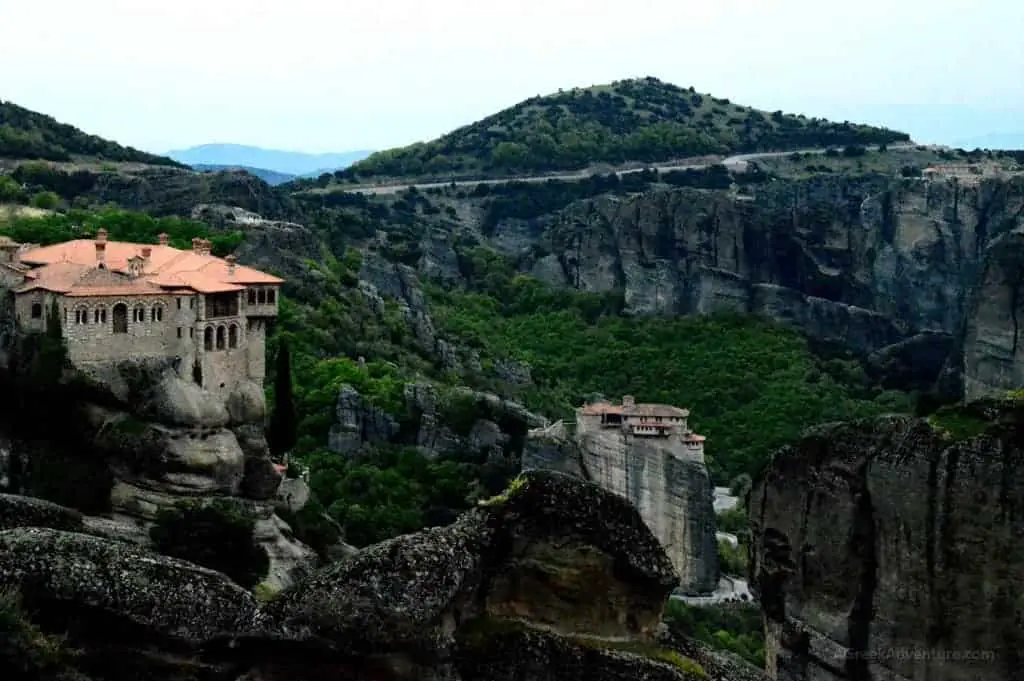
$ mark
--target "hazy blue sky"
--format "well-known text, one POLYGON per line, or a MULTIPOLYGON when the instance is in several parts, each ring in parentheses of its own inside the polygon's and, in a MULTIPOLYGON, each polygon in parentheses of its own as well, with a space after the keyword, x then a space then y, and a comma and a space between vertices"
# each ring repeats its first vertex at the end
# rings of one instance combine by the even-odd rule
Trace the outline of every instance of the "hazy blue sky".
POLYGON ((919 140, 949 142, 991 133, 1024 132, 1024 49, 1021 42, 1024 4, 1018 0, 827 0, 516 0, 509 2, 461 0, 0 0, 0 96, 100 135, 156 152, 208 142, 232 142, 307 151, 383 148, 431 138, 535 94, 647 74, 757 107, 884 124, 906 130, 919 140))

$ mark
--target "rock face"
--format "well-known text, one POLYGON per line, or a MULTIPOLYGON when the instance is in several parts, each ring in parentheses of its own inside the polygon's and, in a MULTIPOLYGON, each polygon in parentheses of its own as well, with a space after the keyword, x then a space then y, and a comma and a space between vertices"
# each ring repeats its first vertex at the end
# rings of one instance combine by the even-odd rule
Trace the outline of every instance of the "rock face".
MULTIPOLYGON (((167 678, 228 679, 291 681, 406 679, 485 681, 529 678, 557 681, 696 680, 706 678, 700 665, 659 644, 659 625, 666 598, 678 582, 673 565, 628 501, 573 477, 537 471, 523 475, 503 494, 464 514, 451 526, 399 537, 363 550, 350 559, 324 567, 263 608, 222 575, 118 542, 53 529, 21 528, 0 532, 0 587, 15 587, 30 605, 43 604, 66 615, 64 620, 49 620, 36 608, 40 624, 68 633, 67 645, 83 647, 91 678, 100 681, 115 678, 125 661, 151 660, 167 678), (102 622, 105 644, 94 635, 102 622), (66 628, 70 612, 75 626, 66 628)), ((136 678, 153 678, 151 670, 136 666, 136 678)))
POLYGON ((752 585, 759 594, 766 620, 768 671, 779 681, 865 680, 1000 681, 1019 678, 1024 647, 1024 600, 1018 587, 1024 576, 1024 550, 1019 539, 1024 530, 1024 412, 1021 403, 988 401, 941 410, 927 420, 898 417, 820 427, 808 433, 797 445, 779 450, 755 484, 749 499, 752 525, 752 585))
POLYGON ((670 439, 626 437, 620 430, 585 430, 578 424, 572 434, 566 424, 560 423, 531 431, 522 458, 523 470, 540 469, 555 470, 591 481, 628 500, 636 506, 645 522, 665 548, 681 581, 679 591, 695 595, 713 592, 718 587, 719 574, 712 484, 703 460, 695 460, 684 451, 680 442, 670 439))
MULTIPOLYGON (((88 375, 75 372, 72 380, 85 387, 64 427, 74 432, 58 434, 72 441, 98 466, 104 466, 112 477, 108 519, 91 525, 95 532, 146 544, 147 527, 162 510, 173 509, 180 501, 211 502, 223 498, 245 498, 241 505, 257 524, 256 536, 271 557, 267 585, 277 589, 292 583, 295 576, 311 568, 316 558, 311 550, 290 538, 289 528, 273 515, 280 480, 263 437, 264 397, 258 386, 243 383, 224 399, 181 379, 167 361, 126 360, 90 366, 88 375)), ((39 456, 47 456, 46 433, 30 436, 31 442, 10 445, 19 458, 32 459, 18 450, 36 449, 39 456)))
POLYGON ((979 283, 972 296, 965 321, 960 351, 952 360, 962 373, 962 391, 967 400, 1001 394, 1024 387, 1024 318, 1024 226, 996 238, 987 249, 979 283))
POLYGON ((527 430, 546 423, 543 418, 526 410, 522 405, 493 394, 465 389, 452 390, 443 395, 430 383, 408 383, 404 389, 405 412, 400 415, 391 414, 376 406, 347 383, 340 387, 335 409, 335 421, 328 435, 328 448, 340 454, 354 454, 363 447, 392 443, 414 446, 431 459, 445 452, 468 451, 484 454, 492 460, 518 460, 524 446, 527 430))
POLYGON ((525 224, 513 221, 498 224, 491 238, 492 245, 517 259, 525 270, 552 284, 590 291, 624 291, 627 309, 634 312, 706 313, 718 310, 765 314, 820 339, 841 340, 853 349, 867 353, 896 342, 917 331, 958 332, 980 267, 984 246, 1013 227, 1024 205, 1024 180, 985 181, 973 187, 918 179, 893 180, 885 176, 817 175, 803 180, 786 180, 751 186, 752 198, 739 200, 725 192, 679 188, 649 191, 625 198, 607 195, 576 203, 561 211, 525 224))

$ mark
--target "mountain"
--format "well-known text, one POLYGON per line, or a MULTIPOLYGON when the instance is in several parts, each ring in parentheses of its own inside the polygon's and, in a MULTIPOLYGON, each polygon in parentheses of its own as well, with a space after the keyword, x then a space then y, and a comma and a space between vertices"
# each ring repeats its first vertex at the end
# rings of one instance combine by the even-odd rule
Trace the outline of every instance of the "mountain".
POLYGON ((0 100, 0 158, 24 160, 43 160, 63 162, 79 157, 105 161, 177 166, 177 162, 165 157, 151 154, 86 133, 71 125, 60 123, 50 116, 32 111, 12 103, 0 100))
POLYGON ((362 150, 316 154, 270 149, 234 144, 204 144, 180 150, 169 151, 167 155, 177 161, 193 166, 211 166, 251 168, 260 169, 296 176, 308 175, 313 176, 347 167, 353 163, 368 156, 373 152, 362 150))
POLYGON ((292 174, 284 173, 266 169, 235 165, 199 164, 194 164, 191 168, 205 172, 216 172, 224 170, 243 170, 259 178, 273 186, 279 185, 294 180, 297 176, 292 174))
POLYGON ((910 141, 909 135, 889 129, 758 110, 647 77, 535 97, 428 142, 380 152, 354 164, 349 172, 360 177, 408 177, 426 175, 487 175, 502 176, 562 170, 577 170, 596 164, 652 163, 712 154, 910 141))

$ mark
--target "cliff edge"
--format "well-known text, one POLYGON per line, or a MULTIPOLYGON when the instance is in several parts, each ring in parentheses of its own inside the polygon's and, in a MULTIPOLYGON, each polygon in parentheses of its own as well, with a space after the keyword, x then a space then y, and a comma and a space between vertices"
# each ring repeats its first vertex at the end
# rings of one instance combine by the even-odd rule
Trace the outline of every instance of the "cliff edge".
MULTIPOLYGON (((496 681, 528 678, 549 681, 700 681, 709 678, 701 665, 658 642, 662 609, 678 580, 665 553, 629 502, 592 484, 551 472, 530 472, 517 479, 506 492, 462 515, 454 524, 396 538, 362 550, 352 558, 321 568, 268 604, 261 604, 221 574, 119 542, 78 533, 73 514, 13 498, 0 498, 0 509, 12 505, 0 537, 0 594, 16 594, 40 631, 27 645, 37 647, 50 631, 66 637, 67 659, 48 649, 51 673, 56 660, 99 681, 129 678, 245 679, 249 681, 392 680, 496 681), (61 527, 24 527, 36 523, 61 527)), ((10 649, 0 647, 0 664, 9 664, 10 649)))
POLYGON ((941 409, 927 419, 895 416, 815 428, 796 444, 777 451, 749 495, 752 528, 751 577, 765 613, 768 671, 777 681, 850 680, 1008 681, 1016 678, 1022 663, 1024 598, 1017 587, 1024 577, 1024 552, 1019 539, 1024 531, 1024 404, 1010 400, 990 400, 941 409))

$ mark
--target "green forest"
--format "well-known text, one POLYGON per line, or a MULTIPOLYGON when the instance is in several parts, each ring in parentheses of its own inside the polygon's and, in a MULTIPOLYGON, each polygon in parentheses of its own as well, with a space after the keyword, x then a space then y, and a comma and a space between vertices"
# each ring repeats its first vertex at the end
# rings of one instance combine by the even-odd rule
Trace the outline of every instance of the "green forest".
POLYGON ((52 161, 70 161, 76 156, 89 157, 93 159, 114 162, 132 162, 156 165, 181 165, 168 158, 136 150, 84 132, 70 125, 60 123, 52 117, 29 110, 10 102, 0 101, 0 158, 37 159, 52 161))
POLYGON ((587 88, 566 90, 547 96, 537 96, 429 142, 378 152, 335 175, 341 180, 366 179, 378 177, 445 177, 506 176, 526 173, 581 169, 596 164, 653 163, 694 156, 786 149, 837 147, 909 141, 909 135, 888 129, 775 112, 764 112, 652 78, 642 78, 587 88))

